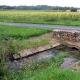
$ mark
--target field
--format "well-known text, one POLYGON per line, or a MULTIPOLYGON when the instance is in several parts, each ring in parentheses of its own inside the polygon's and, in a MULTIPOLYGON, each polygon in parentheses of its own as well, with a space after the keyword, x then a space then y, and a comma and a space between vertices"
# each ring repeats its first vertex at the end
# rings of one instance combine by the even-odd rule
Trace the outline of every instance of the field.
MULTIPOLYGON (((9 69, 5 61, 7 55, 11 56, 11 58, 13 54, 18 54, 18 51, 25 49, 27 49, 35 47, 42 46, 48 44, 50 44, 50 42, 52 38, 53 37, 47 34, 53 34, 53 30, 49 29, 41 28, 29 28, 13 26, 1 25, 0 23, 0 80, 80 80, 80 71, 69 69, 60 69, 59 67, 60 65, 63 61, 64 57, 68 57, 69 55, 69 53, 64 52, 60 52, 59 54, 54 57, 50 58, 51 59, 42 60, 33 64, 30 66, 25 66, 25 68, 20 70, 21 71, 13 71, 9 69)), ((16 11, 12 10, 14 11, 0 11, 0 22, 20 22, 24 23, 47 24, 65 25, 67 25, 80 26, 80 13, 78 12, 62 12, 44 11, 16 11)))
POLYGON ((39 24, 37 23, 42 24, 52 24, 63 25, 67 25, 80 26, 80 13, 78 12, 60 12, 46 11, 18 11, 12 10, 14 11, 0 11, 0 22, 12 22, 27 23, 32 23, 39 24))

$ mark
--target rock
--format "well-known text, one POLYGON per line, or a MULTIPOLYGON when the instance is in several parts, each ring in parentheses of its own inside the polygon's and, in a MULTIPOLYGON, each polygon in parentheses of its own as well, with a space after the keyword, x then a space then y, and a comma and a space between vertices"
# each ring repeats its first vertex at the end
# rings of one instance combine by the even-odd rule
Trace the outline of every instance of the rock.
POLYGON ((30 49, 33 54, 39 52, 38 49, 39 48, 32 48, 30 49))
POLYGON ((49 46, 51 45, 46 45, 44 46, 45 50, 52 48, 49 46))
POLYGON ((73 69, 80 70, 80 61, 79 61, 71 67, 73 69))
POLYGON ((19 59, 21 57, 19 55, 15 54, 13 56, 14 59, 19 59))
POLYGON ((25 57, 32 54, 31 50, 30 49, 27 49, 23 50, 19 52, 21 57, 25 57))
POLYGON ((40 46, 39 48, 38 46, 38 51, 40 52, 45 50, 44 46, 40 46))
POLYGON ((64 40, 70 40, 70 37, 69 37, 65 35, 63 37, 64 40))
POLYGON ((52 47, 58 46, 62 43, 54 43, 56 44, 52 44, 52 47))

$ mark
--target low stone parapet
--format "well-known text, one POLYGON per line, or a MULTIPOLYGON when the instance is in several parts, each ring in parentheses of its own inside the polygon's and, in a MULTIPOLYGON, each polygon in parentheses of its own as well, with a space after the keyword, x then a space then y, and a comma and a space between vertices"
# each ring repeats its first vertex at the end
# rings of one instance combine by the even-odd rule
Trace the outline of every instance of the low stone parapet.
POLYGON ((60 41, 63 45, 67 45, 69 47, 74 47, 78 49, 80 52, 80 31, 74 30, 68 30, 58 29, 54 29, 53 36, 55 38, 59 40, 60 40, 60 41))
POLYGON ((55 43, 54 43, 50 45, 49 44, 47 45, 42 46, 33 48, 27 49, 22 50, 17 53, 19 54, 14 54, 13 57, 14 59, 18 59, 24 57, 28 57, 26 56, 32 55, 36 53, 38 53, 49 49, 59 46, 60 44, 61 43, 57 42, 55 43))
POLYGON ((59 40, 63 40, 75 42, 80 42, 80 31, 74 30, 68 30, 58 29, 54 29, 53 37, 59 39, 59 40))

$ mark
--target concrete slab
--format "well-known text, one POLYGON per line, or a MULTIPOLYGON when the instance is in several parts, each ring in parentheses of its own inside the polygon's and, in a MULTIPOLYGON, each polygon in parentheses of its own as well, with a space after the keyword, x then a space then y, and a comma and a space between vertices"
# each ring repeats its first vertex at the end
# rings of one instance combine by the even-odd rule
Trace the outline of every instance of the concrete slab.
POLYGON ((27 49, 23 50, 19 52, 21 57, 24 57, 32 54, 31 50, 30 49, 27 49))

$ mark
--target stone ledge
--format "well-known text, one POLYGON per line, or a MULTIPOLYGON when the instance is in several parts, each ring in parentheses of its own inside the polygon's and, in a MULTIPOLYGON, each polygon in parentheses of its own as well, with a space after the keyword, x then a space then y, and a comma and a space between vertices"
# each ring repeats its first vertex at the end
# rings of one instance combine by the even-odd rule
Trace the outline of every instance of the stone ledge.
POLYGON ((33 54, 32 53, 30 49, 25 50, 27 49, 23 50, 19 52, 18 52, 22 58, 23 57, 33 54))
POLYGON ((16 54, 14 54, 13 57, 15 60, 20 58, 20 55, 16 54))
POLYGON ((39 52, 37 46, 36 48, 32 48, 30 49, 32 53, 36 53, 39 52))
POLYGON ((62 44, 58 42, 57 42, 54 44, 48 45, 50 44, 47 45, 34 48, 26 49, 22 50, 18 52, 19 54, 20 55, 14 54, 13 57, 14 59, 18 59, 24 57, 26 57, 33 54, 47 50, 58 46, 62 44))
POLYGON ((38 51, 40 52, 45 50, 45 47, 44 46, 40 46, 39 48, 38 46, 38 51))

